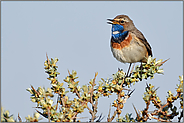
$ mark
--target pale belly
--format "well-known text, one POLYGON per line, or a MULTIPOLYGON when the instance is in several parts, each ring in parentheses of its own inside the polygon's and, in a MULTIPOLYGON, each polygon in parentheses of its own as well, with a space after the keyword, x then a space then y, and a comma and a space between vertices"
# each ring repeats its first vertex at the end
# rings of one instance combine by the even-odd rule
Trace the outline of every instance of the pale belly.
POLYGON ((111 45, 111 50, 113 54, 114 57, 119 61, 125 63, 133 63, 137 62, 146 61, 145 57, 146 57, 147 54, 146 49, 144 45, 145 44, 141 44, 134 41, 132 41, 128 47, 124 47, 122 50, 114 49, 113 49, 111 45))

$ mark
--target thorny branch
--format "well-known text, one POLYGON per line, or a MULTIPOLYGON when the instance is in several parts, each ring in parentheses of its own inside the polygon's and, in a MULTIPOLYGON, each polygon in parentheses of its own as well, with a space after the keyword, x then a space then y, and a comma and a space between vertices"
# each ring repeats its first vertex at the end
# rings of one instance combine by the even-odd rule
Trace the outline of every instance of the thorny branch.
MULTIPOLYGON (((58 109, 58 106, 60 103, 61 107, 59 107, 60 113, 63 111, 64 112, 62 108, 68 107, 67 111, 68 111, 73 107, 68 106, 68 97, 66 100, 65 95, 64 93, 64 95, 57 91, 58 93, 58 97, 56 107, 46 107, 46 114, 44 111, 44 114, 36 110, 38 113, 47 118, 48 118, 49 122, 52 121, 52 120, 57 122, 66 121, 71 121, 76 122, 77 116, 78 113, 83 111, 84 107, 88 109, 92 117, 91 117, 90 121, 93 122, 97 119, 98 116, 96 116, 98 103, 98 94, 96 97, 95 93, 96 89, 94 88, 96 84, 95 83, 96 77, 98 73, 95 73, 95 77, 94 78, 90 83, 90 88, 89 85, 87 91, 88 95, 85 98, 87 97, 87 100, 83 100, 83 96, 80 92, 80 86, 79 88, 76 86, 77 82, 75 82, 76 77, 73 77, 73 71, 71 75, 68 69, 69 77, 70 78, 66 81, 70 84, 76 85, 71 89, 73 93, 77 94, 76 95, 79 99, 79 105, 83 107, 81 110, 76 110, 70 114, 65 114, 63 115, 64 117, 58 120, 53 120, 53 112, 53 111, 58 109), (90 109, 88 105, 87 106, 88 102, 91 103, 92 108, 90 109)), ((174 102, 179 96, 181 99, 181 93, 183 92, 178 92, 176 96, 171 99, 164 105, 161 104, 155 96, 151 95, 148 100, 147 98, 146 104, 146 108, 141 112, 142 116, 136 111, 134 104, 133 106, 135 111, 137 115, 137 121, 146 121, 149 119, 155 119, 162 122, 169 122, 169 117, 172 117, 173 114, 168 114, 168 112, 164 110, 168 107, 172 109, 172 102, 174 102), (156 106, 157 110, 155 110, 151 113, 147 113, 149 112, 148 110, 151 102, 151 100, 155 107, 156 106), (160 117, 160 114, 164 116, 164 117, 168 117, 168 119, 163 119, 165 118, 160 117)), ((116 116, 121 119, 120 115, 124 105, 125 104, 127 100, 134 91, 134 89, 130 94, 126 94, 125 95, 123 90, 128 90, 128 93, 129 93, 130 90, 124 88, 123 84, 125 84, 125 79, 122 80, 120 77, 114 77, 121 80, 122 81, 121 84, 118 84, 117 89, 114 86, 112 91, 111 88, 112 88, 110 84, 116 85, 116 84, 121 81, 116 81, 118 80, 114 79, 115 83, 105 83, 105 88, 106 86, 108 87, 104 89, 104 85, 100 85, 101 89, 100 91, 100 87, 98 90, 99 94, 103 94, 106 96, 112 95, 110 93, 116 92, 117 96, 116 105, 112 105, 117 108, 114 112, 112 116, 110 116, 111 110, 111 103, 110 106, 109 112, 108 116, 107 121, 111 123, 116 116), (101 92, 105 90, 105 92, 107 88, 107 94, 106 92, 100 93, 101 92)), ((52 58, 50 62, 47 54, 46 52, 46 57, 47 61, 45 61, 46 71, 51 70, 50 67, 55 69, 55 59, 53 63, 53 59, 52 58)), ((157 62, 156 66, 154 63, 154 71, 155 70, 159 69, 155 67, 159 67, 163 64, 168 60, 157 62)), ((34 89, 32 85, 31 87, 32 89, 36 98, 42 95, 39 91, 34 89)), ((58 74, 57 75, 58 71, 55 75, 55 70, 52 75, 52 77, 55 81, 53 82, 58 82, 56 78, 58 74)), ((130 84, 133 82, 137 82, 136 77, 132 78, 131 77, 129 78, 130 84)), ((138 71, 133 72, 134 66, 133 67, 130 73, 131 74, 136 75, 135 73, 137 72, 137 76, 140 73, 138 71)), ((183 116, 183 112, 182 110, 180 117, 178 117, 178 121, 180 122, 180 121, 183 116)), ((100 122, 101 115, 98 121, 100 122)), ((49 77, 51 73, 47 72, 49 75, 49 77)), ((38 108, 40 107, 35 107, 38 108)))
POLYGON ((112 122, 112 121, 115 117, 117 113, 117 111, 115 110, 113 115, 109 120, 108 118, 108 122, 112 122))
POLYGON ((48 122, 50 122, 50 111, 48 107, 47 106, 48 118, 48 122))
POLYGON ((116 111, 114 111, 114 113, 112 117, 110 119, 110 110, 112 109, 109 109, 109 113, 108 116, 107 121, 110 122, 115 118, 116 114, 118 114, 118 119, 120 117, 121 111, 120 105, 124 105, 125 104, 127 100, 134 91, 135 89, 129 94, 128 94, 122 97, 124 97, 124 98, 122 102, 120 100, 122 96, 121 95, 121 94, 123 90, 126 90, 131 91, 128 89, 124 89, 122 86, 124 82, 124 78, 120 86, 121 88, 118 92, 118 96, 117 94, 118 98, 117 100, 118 102, 116 111))
MULTIPOLYGON (((161 105, 161 104, 157 102, 156 98, 151 95, 150 95, 149 99, 146 103, 146 107, 143 111, 142 117, 139 119, 139 121, 144 120, 142 121, 147 121, 147 120, 152 118, 162 122, 168 122, 171 120, 169 119, 165 120, 165 119, 153 117, 154 115, 158 116, 159 114, 159 113, 163 115, 164 116, 168 117, 172 115, 171 114, 167 114, 167 111, 163 111, 164 108, 171 105, 177 98, 176 97, 179 97, 181 93, 182 92, 178 92, 176 96, 175 96, 171 102, 167 101, 167 103, 163 105, 161 105), (150 101, 153 101, 151 102, 155 104, 154 105, 158 108, 158 110, 154 110, 154 112, 150 113, 148 113, 149 105, 150 105, 150 101), (144 117, 145 116, 147 117, 144 117)), ((156 91, 158 89, 157 87, 156 91)), ((147 86, 148 88, 148 85, 147 86)), ((182 111, 183 113, 183 110, 182 111)))
POLYGON ((107 120, 109 123, 110 118, 111 106, 111 104, 110 104, 108 117, 107 120))
POLYGON ((94 110, 91 110, 87 105, 87 109, 88 109, 90 114, 92 115, 91 122, 95 122, 94 121, 96 117, 97 109, 98 101, 98 97, 95 102, 94 104, 93 98, 93 94, 95 83, 96 77, 98 74, 99 73, 95 73, 95 77, 94 77, 91 90, 89 91, 90 97, 90 102, 92 105, 92 109, 94 110))

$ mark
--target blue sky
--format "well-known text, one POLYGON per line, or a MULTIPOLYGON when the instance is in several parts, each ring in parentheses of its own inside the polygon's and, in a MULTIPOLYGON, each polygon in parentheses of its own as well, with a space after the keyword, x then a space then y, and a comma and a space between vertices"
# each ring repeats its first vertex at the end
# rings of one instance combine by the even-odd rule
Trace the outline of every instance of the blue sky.
MULTIPOLYGON (((127 113, 132 113, 135 117, 135 112, 132 106, 132 102, 138 110, 143 110, 145 106, 142 96, 144 92, 145 84, 147 82, 159 87, 158 94, 160 98, 163 102, 166 102, 167 91, 170 90, 175 94, 175 90, 176 86, 179 82, 178 77, 183 74, 183 12, 183 2, 179 1, 150 2, 121 1, 79 1, 81 2, 65 1, 50 2, 42 1, 33 2, 17 1, 3 1, 1 4, 1 105, 17 118, 18 112, 23 120, 28 115, 32 116, 35 111, 35 104, 30 101, 30 94, 25 90, 32 85, 36 88, 43 86, 47 88, 50 87, 50 83, 46 78, 48 77, 44 70, 44 66, 43 64, 46 59, 45 54, 48 53, 49 58, 53 58, 57 57, 59 60, 58 64, 60 75, 58 78, 61 83, 68 74, 66 70, 76 70, 79 77, 80 85, 87 84, 94 76, 95 72, 98 72, 97 81, 101 78, 108 78, 112 77, 112 74, 117 72, 117 68, 121 68, 126 71, 129 64, 124 64, 117 61, 112 55, 110 48, 111 26, 106 23, 108 18, 113 18, 117 15, 122 14, 128 15, 133 21, 135 25, 144 35, 152 47, 153 57, 159 59, 171 59, 163 65, 164 75, 156 75, 153 80, 148 79, 138 83, 133 86, 132 89, 136 89, 131 98, 127 102, 124 107, 122 115, 123 116, 127 113)), ((99 105, 98 116, 102 113, 105 117, 103 121, 106 121, 108 111, 110 103, 112 103, 116 96, 111 96, 113 97, 100 99, 99 105)), ((86 121, 91 117, 86 109, 83 116, 89 117, 83 121, 86 121)), ((112 107, 111 112, 115 111, 112 107)), ((41 121, 47 121, 45 118, 41 121)), ((153 109, 153 105, 149 108, 153 109)), ((176 103, 178 106, 179 102, 176 103)))

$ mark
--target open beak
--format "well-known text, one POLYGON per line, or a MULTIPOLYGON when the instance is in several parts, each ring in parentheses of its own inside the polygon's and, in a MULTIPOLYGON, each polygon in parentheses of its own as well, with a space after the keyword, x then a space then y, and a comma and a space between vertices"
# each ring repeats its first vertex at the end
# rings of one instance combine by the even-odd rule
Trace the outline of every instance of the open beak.
POLYGON ((111 19, 106 19, 111 22, 106 22, 109 24, 113 24, 113 21, 115 20, 111 19))
POLYGON ((109 24, 119 24, 117 20, 111 19, 106 19, 111 22, 106 22, 109 24))

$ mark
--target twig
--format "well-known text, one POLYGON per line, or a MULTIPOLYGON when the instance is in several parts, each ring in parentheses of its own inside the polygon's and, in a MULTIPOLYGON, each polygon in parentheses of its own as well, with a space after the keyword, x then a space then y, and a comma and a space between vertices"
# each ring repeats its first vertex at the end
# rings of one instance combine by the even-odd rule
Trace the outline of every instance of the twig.
POLYGON ((87 109, 88 109, 90 114, 93 115, 93 112, 88 106, 87 104, 87 109))
POLYGON ((50 123, 50 111, 48 107, 47 106, 48 115, 48 119, 50 123))
POLYGON ((125 80, 125 78, 123 78, 123 80, 120 86, 121 88, 125 80))
POLYGON ((129 95, 128 93, 128 99, 131 95, 135 90, 135 88, 132 92, 131 91, 129 95))
POLYGON ((163 64, 171 58, 168 58, 168 59, 156 65, 155 66, 155 67, 159 66, 163 64))
POLYGON ((97 112, 98 98, 96 100, 94 105, 93 98, 92 99, 93 95, 93 94, 95 83, 96 77, 98 74, 99 73, 95 73, 95 78, 94 76, 92 87, 89 93, 90 93, 90 102, 92 105, 93 112, 90 108, 90 111, 88 105, 87 107, 92 116, 91 121, 92 122, 94 122, 94 119, 97 117, 95 116, 97 112))
POLYGON ((138 120, 139 122, 140 117, 134 105, 132 104, 135 111, 137 115, 138 120))
POLYGON ((58 95, 56 107, 56 111, 58 107, 58 105, 59 95, 58 95))
POLYGON ((149 96, 149 101, 147 101, 146 105, 146 109, 144 110, 148 111, 151 99, 149 96))
POLYGON ((68 69, 69 77, 71 75, 68 69))
MULTIPOLYGON (((141 117, 143 121, 147 121, 148 119, 149 117, 149 119, 152 118, 162 122, 170 122, 167 120, 163 120, 165 119, 153 117, 154 115, 158 116, 160 112, 163 116, 164 116, 168 117, 172 115, 170 113, 168 116, 166 111, 162 111, 164 107, 165 108, 167 106, 168 106, 174 102, 180 95, 181 94, 179 91, 175 97, 177 97, 177 98, 173 98, 173 101, 171 102, 168 101, 166 104, 162 105, 159 103, 157 101, 155 97, 152 97, 152 94, 149 98, 149 99, 146 104, 146 108, 144 110, 142 114, 142 117, 141 117), (152 101, 152 102, 158 109, 151 113, 148 113, 149 105, 150 105, 150 101, 152 101)), ((155 93, 155 91, 159 88, 157 88, 151 93, 155 93)), ((145 84, 147 84, 147 88, 148 88, 150 89, 147 83, 145 84)), ((163 62, 163 63, 167 61, 167 60, 163 62)))
POLYGON ((157 111, 160 112, 161 112, 163 108, 169 105, 168 101, 165 105, 161 106, 161 108, 157 111))
POLYGON ((159 88, 158 86, 154 91, 153 93, 155 93, 159 88))
MULTIPOLYGON (((119 102, 117 106, 117 111, 121 110, 120 109, 120 104, 119 102)), ((121 93, 120 91, 118 94, 118 103, 119 101, 121 97, 120 95, 121 93)), ((118 113, 118 118, 119 120, 120 113, 118 113)))
POLYGON ((108 122, 111 122, 115 117, 117 113, 117 110, 116 112, 115 110, 113 115, 108 122))
POLYGON ((75 113, 71 119, 72 121, 74 118, 74 123, 76 118, 76 117, 78 113, 77 112, 73 112, 75 113))
POLYGON ((64 102, 63 97, 61 97, 61 101, 64 108, 65 106, 65 100, 64 102))
POLYGON ((75 92, 78 97, 79 98, 80 98, 80 94, 78 92, 77 88, 75 88, 74 92, 74 94, 75 92))
POLYGON ((157 118, 152 116, 152 118, 162 122, 169 122, 169 121, 161 119, 162 118, 157 118))
MULTIPOLYGON (((146 116, 143 120, 147 121, 149 117, 148 111, 150 103, 150 101, 154 101, 159 108, 159 109, 154 111, 154 112, 150 114, 152 117, 152 118, 156 119, 152 116, 154 115, 158 115, 159 112, 161 112, 161 113, 166 115, 167 114, 163 112, 162 109, 170 104, 168 103, 166 103, 166 104, 162 106, 159 104, 157 102, 155 98, 151 98, 150 96, 150 98, 146 105, 146 109, 144 111, 146 116)), ((157 120, 161 121, 163 120, 159 118, 157 118, 157 119, 157 120)), ((168 121, 164 121, 164 119, 163 122, 167 122, 168 121)))
POLYGON ((48 64, 50 64, 50 62, 48 58, 47 51, 46 54, 48 64))
POLYGON ((7 120, 8 122, 8 119, 7 118, 3 116, 3 118, 7 120))
MULTIPOLYGON (((95 107, 95 111, 97 108, 98 102, 98 97, 95 102, 95 106, 94 104, 95 107)), ((96 112, 97 112, 98 111, 96 111, 96 112)))
POLYGON ((111 102, 110 105, 109 112, 107 120, 109 123, 110 118, 111 106, 111 102))
POLYGON ((77 119, 84 119, 89 117, 74 117, 77 119))
MULTIPOLYGON (((152 98, 152 100, 156 103, 159 108, 163 107, 158 103, 157 102, 155 98, 152 98)), ((161 110, 162 110, 162 109, 161 108, 161 110)))
MULTIPOLYGON (((148 113, 149 106, 150 104, 151 98, 149 96, 149 101, 147 101, 146 106, 146 107, 143 112, 145 113, 142 113, 142 115, 143 121, 147 121, 148 119, 149 118, 147 113, 148 113), (146 115, 146 117, 143 116, 146 115)), ((153 115, 153 114, 152 113, 152 115, 153 115)))
POLYGON ((40 96, 39 92, 36 91, 32 85, 31 86, 31 87, 36 93, 39 98, 39 94, 40 96))

